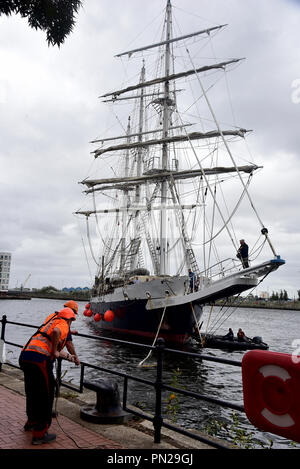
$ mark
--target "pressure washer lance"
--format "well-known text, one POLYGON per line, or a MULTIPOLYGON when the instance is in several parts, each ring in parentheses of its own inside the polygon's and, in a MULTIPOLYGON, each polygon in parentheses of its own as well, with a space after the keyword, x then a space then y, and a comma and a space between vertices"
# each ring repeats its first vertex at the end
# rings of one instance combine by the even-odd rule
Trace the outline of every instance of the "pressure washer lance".
MULTIPOLYGON (((71 440, 72 440, 78 449, 89 449, 85 447, 81 447, 70 435, 70 434, 65 431, 61 425, 58 418, 58 410, 57 412, 58 399, 60 396, 61 379, 58 377, 60 376, 61 364, 62 359, 58 358, 55 362, 56 373, 55 386, 56 387, 55 394, 55 401, 54 408, 52 412, 52 416, 56 418, 57 423, 63 433, 71 440)), ((69 359, 69 355, 68 353, 67 359, 69 359)))
MULTIPOLYGON (((80 446, 73 437, 69 436, 71 435, 65 431, 59 421, 58 416, 59 414, 57 410, 58 399, 60 396, 60 388, 61 386, 59 376, 60 376, 60 372, 59 371, 61 367, 60 365, 62 359, 60 358, 55 361, 56 373, 55 385, 56 385, 54 410, 53 408, 52 416, 56 418, 56 421, 62 432, 71 440, 72 440, 78 449, 101 449, 104 447, 102 446, 80 446)), ((73 355, 70 355, 72 358, 73 359, 73 355)))

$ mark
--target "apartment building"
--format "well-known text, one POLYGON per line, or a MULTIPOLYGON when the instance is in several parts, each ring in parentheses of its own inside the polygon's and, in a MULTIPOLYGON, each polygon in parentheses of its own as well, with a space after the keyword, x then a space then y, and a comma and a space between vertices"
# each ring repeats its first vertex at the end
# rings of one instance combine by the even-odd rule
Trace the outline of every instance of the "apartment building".
POLYGON ((7 291, 8 291, 9 283, 10 270, 11 260, 11 253, 5 252, 0 252, 0 292, 7 291))

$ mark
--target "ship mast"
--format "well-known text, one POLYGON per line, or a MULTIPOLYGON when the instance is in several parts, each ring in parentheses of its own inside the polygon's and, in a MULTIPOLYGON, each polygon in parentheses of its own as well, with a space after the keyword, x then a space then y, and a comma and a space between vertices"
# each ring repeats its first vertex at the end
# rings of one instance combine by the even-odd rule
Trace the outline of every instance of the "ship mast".
MULTIPOLYGON (((227 258, 217 251, 214 241, 220 234, 221 248, 223 252, 223 236, 226 230, 235 248, 235 243, 232 220, 246 195, 262 227, 261 232, 269 243, 274 255, 275 251, 268 237, 268 231, 264 226, 251 200, 248 189, 253 174, 259 167, 253 164, 237 166, 228 146, 227 137, 244 138, 248 130, 234 126, 225 130, 221 129, 207 96, 199 74, 221 71, 243 59, 230 59, 196 68, 186 47, 192 65, 192 69, 175 72, 172 62, 173 56, 172 44, 221 29, 227 25, 222 25, 173 38, 171 0, 167 0, 162 41, 119 54, 118 57, 159 48, 159 60, 155 71, 162 65, 161 75, 146 80, 145 63, 143 62, 139 83, 100 96, 107 102, 135 100, 138 122, 138 127, 132 126, 130 116, 125 134, 92 141, 102 145, 92 152, 96 158, 108 153, 122 154, 124 161, 119 170, 120 176, 113 170, 115 177, 96 179, 86 179, 80 183, 87 186, 86 194, 93 194, 94 210, 77 211, 76 214, 85 215, 88 229, 88 218, 93 215, 102 214, 115 214, 116 223, 102 240, 104 253, 95 286, 99 296, 109 295, 105 303, 140 299, 144 288, 148 301, 145 309, 159 309, 188 303, 186 284, 186 275, 182 276, 185 268, 190 268, 201 280, 201 296, 191 296, 191 302, 198 306, 210 298, 215 300, 225 295, 239 293, 257 284, 255 279, 264 276, 284 263, 279 258, 246 269, 246 274, 231 273, 232 268, 236 272, 235 259, 227 258), (192 125, 172 118, 178 111, 176 104, 177 88, 175 81, 196 76, 203 95, 195 98, 191 88, 193 102, 186 112, 203 96, 212 116, 214 124, 203 125, 202 131, 187 132, 186 127, 192 125), (131 287, 133 274, 143 273, 145 261, 149 262, 149 254, 152 263, 154 276, 166 276, 176 269, 176 282, 167 282, 168 290, 164 290, 164 280, 146 277, 145 281, 154 280, 153 284, 131 287), (113 191, 118 207, 95 209, 95 192, 113 191), (230 188, 230 205, 223 196, 222 185, 236 175, 243 185, 243 191, 237 200, 232 195, 235 187, 230 188), (203 271, 199 268, 194 247, 203 244, 203 271), (173 148, 182 154, 183 165, 187 163, 185 168, 178 168, 176 154, 173 168, 173 148), (220 140, 230 157, 232 167, 222 166, 228 158, 219 147, 220 140), (203 222, 202 238, 199 243, 195 235, 200 222, 199 213, 203 222), (199 142, 209 139, 215 139, 213 149, 199 142), (148 247, 144 259, 141 247, 148 247), (202 167, 208 157, 211 163, 202 167), (119 227, 120 217, 122 221, 122 233, 119 227), (150 103, 154 108, 147 114, 150 103), (192 141, 199 141, 196 149, 192 141), (181 201, 194 201, 183 205, 181 201), (180 142, 189 142, 188 147, 180 142), (220 196, 216 191, 220 185, 220 196), (172 303, 167 305, 170 296, 172 303), (186 216, 184 210, 190 210, 186 216), (112 296, 117 287, 116 296, 112 296), (181 296, 187 300, 181 302, 181 296), (200 201, 201 190, 203 195, 200 201)), ((97 262, 93 254, 88 230, 88 238, 93 258, 97 262)))
MULTIPOLYGON (((130 270, 133 270, 136 266, 138 259, 138 253, 140 245, 140 212, 136 210, 135 214, 134 227, 134 241, 136 248, 131 260, 130 270)), ((143 133, 144 111, 144 87, 141 90, 139 110, 139 116, 138 141, 141 145, 143 138, 143 133)), ((139 147, 137 152, 136 159, 136 176, 141 178, 142 174, 142 147, 139 147)), ((141 187, 138 185, 136 185, 135 190, 135 202, 136 206, 139 206, 141 199, 141 187)), ((145 64, 143 63, 141 74, 140 83, 144 83, 145 79, 145 64)))
MULTIPOLYGON (((141 230, 145 231, 146 238, 154 269, 156 274, 165 275, 169 274, 168 251, 168 210, 174 209, 180 229, 186 266, 192 267, 195 273, 199 271, 191 244, 186 231, 183 209, 189 208, 181 204, 175 182, 181 179, 186 179, 222 173, 241 171, 252 173, 257 167, 251 166, 228 168, 219 167, 213 168, 203 168, 181 171, 176 168, 170 169, 170 144, 195 140, 212 139, 228 136, 237 136, 243 138, 247 130, 243 129, 223 130, 218 129, 207 132, 197 132, 178 134, 173 135, 173 129, 185 128, 187 124, 172 127, 171 116, 175 102, 175 97, 170 89, 170 84, 176 80, 212 70, 223 70, 228 66, 238 62, 242 59, 232 59, 224 62, 208 65, 177 73, 171 70, 172 58, 171 44, 194 36, 209 35, 211 31, 219 30, 226 25, 214 27, 183 36, 172 38, 172 11, 171 0, 167 0, 165 19, 165 33, 162 42, 153 44, 119 54, 118 56, 126 55, 130 56, 137 52, 159 47, 164 49, 164 75, 146 82, 144 62, 138 84, 102 95, 102 98, 111 97, 110 102, 129 99, 139 99, 139 122, 138 129, 132 133, 129 124, 125 135, 92 141, 94 143, 122 139, 124 142, 99 148, 93 151, 95 159, 105 153, 125 150, 125 177, 109 178, 97 180, 86 179, 81 182, 89 188, 85 193, 115 189, 123 191, 123 207, 114 211, 122 213, 122 228, 121 241, 111 256, 110 263, 114 260, 117 252, 121 249, 119 264, 120 273, 124 271, 130 271, 137 267, 139 260, 139 252, 141 241, 141 230), (146 131, 143 126, 145 99, 149 95, 144 90, 159 85, 163 87, 155 93, 162 96, 152 102, 161 105, 160 112, 162 119, 162 126, 157 130, 146 131), (143 173, 143 152, 156 146, 160 146, 160 161, 159 168, 143 173), (159 210, 158 224, 158 238, 156 246, 152 243, 146 225, 146 211, 153 210, 159 210), (144 207, 141 203, 142 194, 141 186, 148 183, 156 184, 155 190, 151 198, 151 202, 144 207), (133 235, 128 249, 126 249, 126 230, 132 220, 134 228, 133 235), (135 154, 136 175, 129 175, 129 154, 135 154), (157 190, 160 201, 159 206, 151 206, 157 190), (119 96, 139 89, 140 95, 120 97, 119 96), (162 135, 148 139, 144 135, 161 131, 162 135), (130 207, 130 192, 134 192, 134 206, 130 207)), ((104 211, 77 211, 87 217, 104 211)), ((104 213, 110 213, 106 208, 104 213)), ((111 249, 109 244, 106 249, 111 249)))
MULTIPOLYGON (((166 274, 167 246, 167 214, 166 210, 167 196, 167 192, 168 188, 167 181, 163 181, 161 185, 161 203, 160 226, 160 275, 166 274)), ((171 28, 172 20, 172 9, 170 0, 168 0, 166 11, 166 35, 165 58, 165 77, 169 77, 170 73, 171 52, 170 51, 171 28)), ((164 94, 163 117, 163 137, 167 138, 169 134, 170 120, 170 85, 167 79, 164 84, 164 94)), ((164 143, 162 146, 162 170, 165 171, 168 169, 168 162, 169 158, 168 151, 168 144, 164 143)))
MULTIPOLYGON (((124 271, 125 257, 126 236, 127 226, 127 213, 125 210, 122 214, 122 232, 121 245, 120 268, 120 272, 124 271)), ((125 174, 127 178, 129 175, 129 149, 127 149, 125 155, 125 174)), ((128 204, 129 197, 128 196, 128 190, 124 188, 123 201, 123 205, 126 207, 128 204)), ((127 142, 130 143, 130 136, 131 128, 130 117, 128 118, 127 133, 127 142)))

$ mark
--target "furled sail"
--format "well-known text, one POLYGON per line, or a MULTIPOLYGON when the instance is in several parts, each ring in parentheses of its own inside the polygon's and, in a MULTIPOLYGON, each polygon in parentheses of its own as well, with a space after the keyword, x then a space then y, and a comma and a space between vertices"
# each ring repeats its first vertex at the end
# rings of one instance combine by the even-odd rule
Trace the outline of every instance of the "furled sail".
POLYGON ((201 67, 197 69, 194 69, 174 74, 170 74, 166 76, 157 78, 152 80, 143 82, 136 85, 130 86, 124 89, 119 90, 108 93, 99 97, 103 98, 111 96, 118 96, 121 94, 138 89, 167 82, 192 75, 198 73, 206 72, 207 71, 217 69, 224 69, 228 65, 236 63, 244 59, 232 59, 232 60, 216 64, 201 67))
POLYGON ((169 143, 173 143, 185 141, 197 140, 211 138, 221 137, 221 135, 226 136, 235 136, 244 137, 245 133, 250 132, 244 129, 240 129, 238 130, 226 130, 221 132, 217 131, 213 131, 204 133, 200 132, 194 132, 189 134, 176 136, 171 136, 166 138, 149 140, 140 142, 128 143, 112 146, 106 148, 100 149, 94 151, 95 158, 107 152, 138 148, 154 145, 164 144, 169 143))
POLYGON ((187 170, 175 172, 168 171, 166 172, 159 172, 155 174, 145 175, 138 177, 122 177, 116 178, 94 179, 86 179, 80 182, 90 188, 99 185, 104 185, 111 184, 110 189, 116 189, 118 184, 124 184, 133 185, 144 184, 147 182, 160 180, 172 177, 174 180, 183 179, 187 179, 201 176, 204 172, 207 175, 223 174, 235 172, 240 171, 248 174, 253 172, 262 167, 254 165, 244 165, 246 166, 232 167, 221 167, 209 168, 193 170, 187 170))
POLYGON ((199 35, 204 34, 208 34, 208 35, 213 31, 218 30, 228 25, 225 25, 227 24, 223 25, 222 25, 205 29, 197 32, 192 33, 175 38, 170 39, 157 43, 135 49, 121 53, 116 55, 116 57, 121 57, 125 55, 131 56, 133 54, 137 52, 141 52, 147 50, 176 42, 190 38, 199 35))

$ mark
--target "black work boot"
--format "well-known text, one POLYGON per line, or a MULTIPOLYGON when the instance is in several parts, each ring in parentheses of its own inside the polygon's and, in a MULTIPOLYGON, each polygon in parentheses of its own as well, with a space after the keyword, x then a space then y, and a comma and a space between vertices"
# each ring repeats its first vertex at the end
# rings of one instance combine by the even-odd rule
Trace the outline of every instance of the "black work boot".
POLYGON ((37 438, 39 437, 33 437, 32 439, 32 443, 33 445, 37 445, 46 444, 52 442, 56 440, 56 434, 50 434, 47 432, 46 432, 43 437, 37 438))

